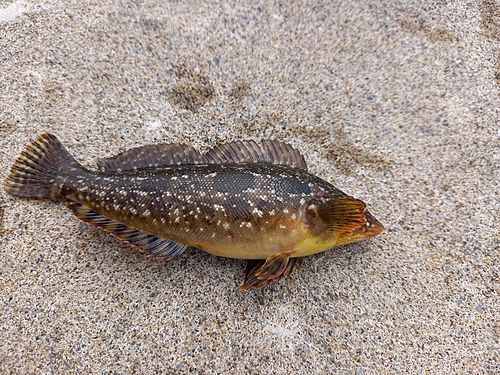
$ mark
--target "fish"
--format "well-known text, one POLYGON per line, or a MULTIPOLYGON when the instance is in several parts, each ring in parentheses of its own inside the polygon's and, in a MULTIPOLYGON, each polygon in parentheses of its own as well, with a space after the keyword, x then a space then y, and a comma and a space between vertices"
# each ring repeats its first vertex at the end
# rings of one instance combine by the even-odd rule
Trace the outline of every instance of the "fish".
POLYGON ((304 156, 289 144, 274 140, 263 140, 260 144, 252 140, 239 140, 219 145, 202 154, 190 145, 171 143, 153 144, 130 149, 112 157, 98 159, 95 168, 84 167, 70 154, 56 136, 45 132, 31 143, 15 162, 4 182, 4 190, 12 196, 64 202, 70 211, 80 220, 134 246, 149 257, 170 260, 180 255, 189 248, 196 248, 217 256, 248 260, 243 283, 238 289, 245 290, 261 287, 291 274, 295 267, 300 268, 304 257, 339 246, 371 238, 380 234, 385 228, 368 210, 362 201, 346 194, 323 179, 308 172, 304 156))

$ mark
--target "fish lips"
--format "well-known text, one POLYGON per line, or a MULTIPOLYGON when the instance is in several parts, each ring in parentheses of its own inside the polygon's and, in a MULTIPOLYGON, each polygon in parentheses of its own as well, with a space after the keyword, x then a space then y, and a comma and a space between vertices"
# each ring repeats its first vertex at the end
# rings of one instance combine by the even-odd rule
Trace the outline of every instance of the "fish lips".
POLYGON ((370 238, 374 237, 380 234, 384 230, 384 226, 368 211, 365 211, 365 218, 366 222, 362 225, 357 228, 353 231, 353 234, 361 239, 370 238))

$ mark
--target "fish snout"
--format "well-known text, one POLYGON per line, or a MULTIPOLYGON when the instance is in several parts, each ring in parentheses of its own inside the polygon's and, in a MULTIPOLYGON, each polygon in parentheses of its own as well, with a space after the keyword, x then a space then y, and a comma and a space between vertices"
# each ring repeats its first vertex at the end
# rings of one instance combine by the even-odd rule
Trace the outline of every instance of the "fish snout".
POLYGON ((374 237, 378 235, 384 230, 384 226, 371 214, 367 211, 366 210, 365 215, 366 223, 359 228, 358 230, 364 233, 367 239, 368 238, 374 237))

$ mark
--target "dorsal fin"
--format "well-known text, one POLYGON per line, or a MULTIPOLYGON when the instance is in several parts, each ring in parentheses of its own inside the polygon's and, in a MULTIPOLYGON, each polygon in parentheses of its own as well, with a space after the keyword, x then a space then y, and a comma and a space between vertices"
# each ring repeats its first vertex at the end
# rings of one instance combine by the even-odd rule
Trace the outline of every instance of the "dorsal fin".
POLYGON ((171 165, 192 164, 199 162, 200 156, 197 150, 190 146, 182 144, 153 144, 135 148, 125 151, 113 157, 98 159, 97 164, 99 170, 106 172, 117 172, 152 167, 162 167, 171 165))
POLYGON ((139 248, 141 252, 147 252, 149 257, 154 257, 157 259, 163 259, 170 260, 182 253, 190 246, 184 245, 126 225, 111 219, 86 206, 76 202, 68 202, 67 206, 77 218, 92 226, 99 228, 107 232, 121 240, 139 248))
POLYGON ((263 163, 285 165, 307 171, 307 165, 301 154, 289 144, 273 140, 265 140, 259 145, 254 140, 248 141, 236 141, 220 145, 215 147, 202 156, 191 146, 180 144, 155 144, 131 149, 109 158, 98 159, 97 164, 99 170, 106 172, 117 172, 152 167, 163 167, 172 165, 193 164, 205 163, 210 164, 243 163, 263 163))
POLYGON ((236 141, 220 145, 212 149, 202 156, 201 163, 215 164, 236 163, 264 163, 284 165, 305 170, 307 171, 307 165, 304 159, 300 153, 290 145, 285 143, 273 140, 264 140, 260 145, 251 139, 250 141, 236 141))

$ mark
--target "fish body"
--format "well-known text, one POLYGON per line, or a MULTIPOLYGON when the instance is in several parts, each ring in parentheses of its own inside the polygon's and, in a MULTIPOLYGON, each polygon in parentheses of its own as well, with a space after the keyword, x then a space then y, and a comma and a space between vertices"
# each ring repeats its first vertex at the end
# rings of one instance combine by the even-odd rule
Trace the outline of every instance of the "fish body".
POLYGON ((292 270, 297 259, 341 245, 372 237, 380 233, 384 227, 366 210, 364 203, 349 196, 324 180, 309 173, 304 160, 297 151, 290 146, 276 141, 264 141, 261 146, 251 141, 238 141, 219 146, 202 156, 189 146, 173 144, 152 145, 130 150, 111 158, 98 160, 98 170, 90 170, 78 164, 55 137, 45 133, 24 151, 13 167, 5 183, 6 191, 16 196, 64 201, 73 213, 81 220, 105 230, 155 257, 170 259, 178 255, 191 246, 218 256, 251 260, 242 289, 258 287, 292 270))

